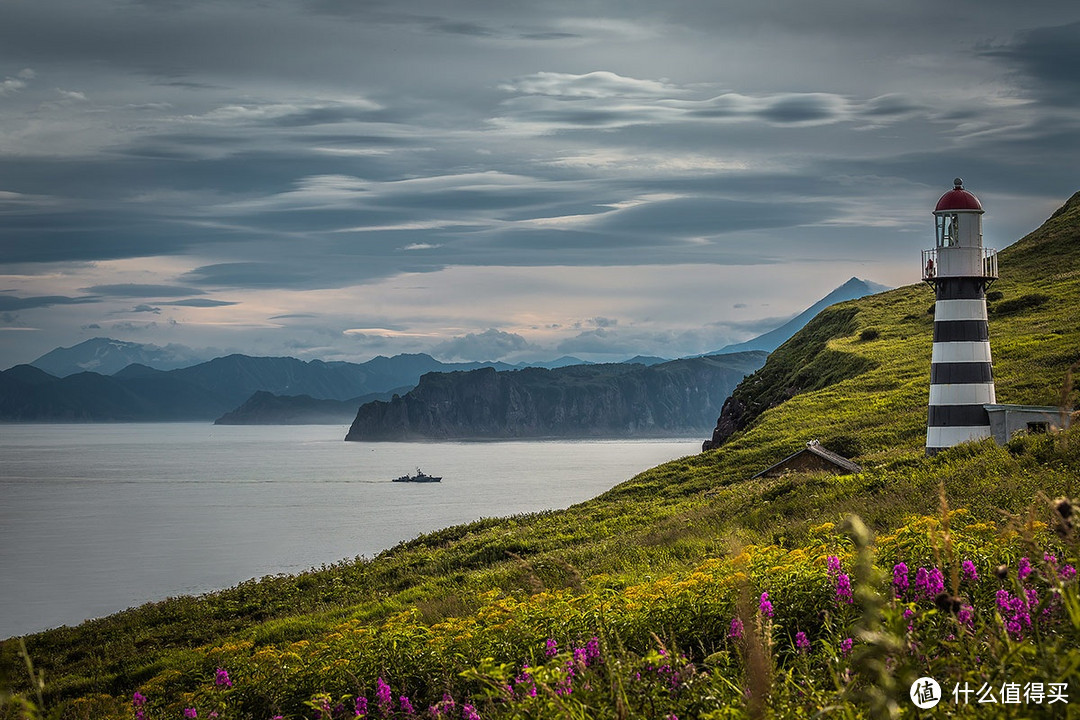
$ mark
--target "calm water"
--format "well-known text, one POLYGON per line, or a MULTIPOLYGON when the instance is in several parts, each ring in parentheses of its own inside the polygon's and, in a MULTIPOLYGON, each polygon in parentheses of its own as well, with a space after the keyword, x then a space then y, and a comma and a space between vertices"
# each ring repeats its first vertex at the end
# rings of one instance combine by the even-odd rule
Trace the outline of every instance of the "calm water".
POLYGON ((181 423, 175 424, 63 425, 0 425, 0 638, 100 616, 148 601, 223 588, 252 577, 293 572, 360 555, 369 556, 421 533, 474 519, 565 507, 595 496, 650 466, 699 451, 700 440, 452 443, 343 443, 346 426, 252 427, 181 423), (401 484, 389 480, 420 468, 445 478, 441 484, 401 484))

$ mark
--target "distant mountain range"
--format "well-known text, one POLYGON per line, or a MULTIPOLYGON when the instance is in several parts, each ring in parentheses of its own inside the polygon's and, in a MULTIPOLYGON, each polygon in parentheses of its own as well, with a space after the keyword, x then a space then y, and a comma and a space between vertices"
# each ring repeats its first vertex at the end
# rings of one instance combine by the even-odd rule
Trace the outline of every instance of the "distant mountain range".
MULTIPOLYGON (((569 355, 547 362, 509 364, 500 362, 443 363, 426 354, 403 354, 392 357, 379 356, 364 363, 304 361, 289 357, 253 357, 236 354, 195 363, 199 352, 178 344, 161 347, 96 337, 68 348, 57 348, 29 363, 0 372, 0 421, 119 422, 217 419, 221 424, 349 422, 363 402, 407 393, 427 373, 448 373, 486 368, 498 372, 535 368, 551 370, 575 366, 584 367, 592 364, 569 355)), ((888 289, 854 277, 789 322, 752 340, 727 346, 709 355, 727 355, 747 351, 772 352, 826 306, 888 289)), ((619 365, 636 368, 668 365, 666 358, 639 355, 619 365)))
MULTIPOLYGON (((113 375, 133 364, 160 370, 182 369, 210 361, 212 356, 182 345, 172 344, 163 347, 98 337, 67 348, 58 347, 34 360, 28 364, 54 376, 61 378, 83 372, 93 372, 105 375, 113 375)), ((563 356, 554 360, 512 364, 496 362, 442 363, 429 356, 421 355, 400 355, 389 358, 379 356, 366 363, 339 363, 345 365, 361 365, 370 366, 384 372, 388 364, 405 365, 424 365, 423 373, 440 369, 452 370, 489 366, 507 369, 530 367, 554 368, 589 363, 576 357, 563 356)))
POLYGON ((759 350, 771 353, 795 334, 814 318, 820 311, 833 304, 859 298, 892 289, 886 286, 853 277, 842 285, 789 321, 777 328, 744 342, 727 345, 711 354, 717 354, 759 350))
POLYGON ((30 365, 20 365, 0 373, 0 421, 116 422, 121 421, 212 420, 242 404, 259 390, 279 395, 303 395, 322 400, 353 401, 365 395, 412 388, 423 374, 436 371, 468 370, 487 367, 503 370, 517 369, 504 363, 443 363, 425 354, 405 354, 389 358, 381 356, 364 363, 305 361, 287 357, 253 357, 233 354, 185 368, 163 371, 135 363, 112 375, 83 372, 59 378, 30 365))
POLYGON ((356 441, 444 440, 449 439, 575 437, 642 437, 690 434, 713 425, 725 399, 742 379, 765 364, 766 352, 750 352, 677 360, 650 366, 639 364, 604 364, 566 367, 552 370, 533 368, 501 373, 490 367, 467 372, 425 374, 415 389, 388 402, 376 401, 361 406, 345 440, 356 441))

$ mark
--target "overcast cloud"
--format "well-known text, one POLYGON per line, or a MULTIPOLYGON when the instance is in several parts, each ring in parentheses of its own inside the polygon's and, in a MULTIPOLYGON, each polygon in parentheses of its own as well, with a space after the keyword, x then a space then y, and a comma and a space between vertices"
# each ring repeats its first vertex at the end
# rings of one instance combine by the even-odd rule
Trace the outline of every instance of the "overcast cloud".
POLYGON ((40 0, 6 3, 0 30, 0 368, 97 336, 262 354, 362 361, 377 354, 429 351, 445 359, 548 359, 567 353, 609 362, 638 354, 672 357, 703 352, 746 339, 806 307, 853 275, 893 286, 917 281, 919 250, 932 242, 931 208, 957 175, 984 201, 987 245, 1001 248, 1033 229, 1080 186, 1080 9, 1074 3, 1002 0, 878 3, 843 0, 716 3, 570 2, 279 0, 40 0))

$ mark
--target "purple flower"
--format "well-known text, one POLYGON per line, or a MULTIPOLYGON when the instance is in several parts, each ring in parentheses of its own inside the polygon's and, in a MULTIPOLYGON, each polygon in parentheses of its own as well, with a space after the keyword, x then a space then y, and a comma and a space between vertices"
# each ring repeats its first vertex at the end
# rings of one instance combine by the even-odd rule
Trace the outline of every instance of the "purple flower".
POLYGON ((930 597, 935 597, 946 590, 942 571, 939 568, 935 567, 929 571, 929 581, 928 588, 930 597))
POLYGON ((910 619, 915 616, 915 611, 907 607, 903 612, 904 619, 910 619))
POLYGON ((838 574, 836 584, 836 597, 837 601, 849 604, 853 603, 853 594, 849 576, 846 574, 838 574))
POLYGON ((1012 597, 1007 590, 1001 589, 996 592, 996 602, 1000 613, 1004 621, 1007 631, 1017 639, 1021 639, 1024 628, 1031 627, 1030 606, 1038 604, 1037 590, 1028 589, 1023 596, 1012 597))
POLYGON ((1006 589, 999 589, 996 593, 996 602, 999 610, 1004 612, 1009 611, 1011 595, 1006 589))
POLYGON ((805 632, 803 631, 798 631, 795 637, 795 646, 800 652, 804 653, 810 648, 810 642, 805 632))
POLYGON ((935 567, 930 569, 925 568, 921 568, 917 571, 915 581, 916 599, 932 598, 943 592, 945 588, 943 574, 939 568, 935 567))
POLYGON ((144 706, 148 699, 139 692, 135 691, 132 697, 132 703, 135 708, 139 708, 144 706))
POLYGON ((558 652, 558 643, 552 638, 546 639, 545 650, 545 654, 548 658, 555 656, 558 652))
POLYGON ((415 710, 410 700, 407 696, 403 695, 399 697, 399 702, 401 711, 408 715, 415 715, 415 710))
POLYGON ((736 616, 731 621, 728 635, 730 638, 739 639, 743 637, 744 626, 740 617, 736 616))
POLYGON ((972 630, 974 626, 973 617, 973 608, 968 605, 963 605, 957 613, 957 620, 963 625, 972 630))
POLYGON ((963 579, 969 581, 975 581, 979 578, 974 563, 970 560, 965 560, 962 564, 962 571, 963 579))
POLYGON ((1056 566, 1058 561, 1056 556, 1048 553, 1044 553, 1044 561, 1048 564, 1052 566, 1056 566))
POLYGON ((908 572, 908 568, 905 563, 901 562, 894 565, 893 574, 893 585, 897 595, 901 595, 909 587, 908 572))
POLYGON ((914 586, 915 584, 916 597, 920 599, 926 597, 929 592, 929 572, 925 567, 917 569, 914 586))
POLYGON ((827 556, 827 572, 830 577, 834 577, 840 573, 841 565, 839 558, 836 556, 827 556))
POLYGON ((842 640, 840 644, 840 650, 842 655, 847 656, 853 648, 854 639, 849 637, 842 640))
POLYGON ((1018 577, 1021 582, 1025 581, 1028 576, 1032 573, 1032 567, 1029 558, 1023 557, 1019 559, 1018 568, 1018 577))
POLYGON ((188 719, 195 719, 198 717, 197 710, 194 708, 190 707, 183 709, 184 717, 188 719))
POLYGON ((355 715, 359 717, 363 717, 367 715, 368 711, 368 701, 365 696, 361 696, 356 699, 354 707, 355 715))
POLYGON ((476 711, 475 707, 470 704, 466 704, 462 706, 462 720, 481 720, 479 713, 476 711))
POLYGON ((217 686, 230 688, 233 686, 227 670, 218 667, 216 671, 215 683, 217 686))
POLYGON ((392 704, 392 692, 390 686, 386 683, 382 677, 378 677, 376 685, 377 686, 376 697, 378 705, 385 711, 392 704))
POLYGON ((428 713, 437 718, 450 717, 452 712, 456 707, 455 701, 449 694, 444 692, 442 698, 437 704, 430 707, 428 713))
POLYGON ((1070 580, 1076 576, 1077 572, 1075 567, 1071 565, 1065 565, 1060 569, 1059 575, 1061 579, 1066 581, 1070 580))
POLYGON ((585 650, 585 659, 587 665, 591 665, 600 659, 600 647, 599 640, 595 635, 586 643, 585 650))
POLYGON ((763 616, 771 618, 774 614, 772 603, 768 600, 768 592, 763 592, 760 597, 759 604, 759 610, 763 616))

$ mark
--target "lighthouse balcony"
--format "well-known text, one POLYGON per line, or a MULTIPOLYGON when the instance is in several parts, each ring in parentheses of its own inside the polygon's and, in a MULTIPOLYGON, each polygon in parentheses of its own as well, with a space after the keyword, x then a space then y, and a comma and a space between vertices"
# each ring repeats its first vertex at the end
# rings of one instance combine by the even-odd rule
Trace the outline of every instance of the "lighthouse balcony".
POLYGON ((941 247, 922 251, 922 280, 932 284, 936 279, 948 277, 985 278, 988 284, 998 278, 997 250, 977 247, 941 247))

